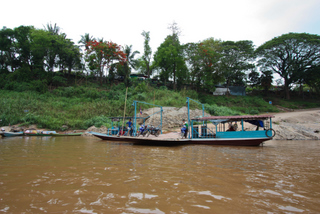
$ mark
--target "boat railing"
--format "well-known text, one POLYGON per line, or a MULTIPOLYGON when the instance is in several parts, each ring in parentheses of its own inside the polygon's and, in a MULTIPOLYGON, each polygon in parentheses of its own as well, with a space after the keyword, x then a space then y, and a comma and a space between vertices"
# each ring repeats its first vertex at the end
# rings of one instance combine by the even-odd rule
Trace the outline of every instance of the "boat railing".
POLYGON ((132 135, 130 133, 131 130, 133 134, 134 127, 133 127, 130 129, 129 129, 126 127, 123 128, 119 127, 111 127, 113 128, 108 128, 107 131, 107 135, 110 136, 115 136, 120 135, 124 136, 128 136, 132 135))
POLYGON ((192 129, 192 138, 215 138, 216 136, 216 135, 213 129, 208 127, 205 125, 202 126, 201 125, 199 130, 199 126, 193 126, 192 129))

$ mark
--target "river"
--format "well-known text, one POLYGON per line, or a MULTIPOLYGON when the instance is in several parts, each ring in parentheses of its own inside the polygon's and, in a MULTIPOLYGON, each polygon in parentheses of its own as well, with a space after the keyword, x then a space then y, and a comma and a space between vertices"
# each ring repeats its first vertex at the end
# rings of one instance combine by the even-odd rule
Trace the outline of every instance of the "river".
POLYGON ((11 138, 0 138, 0 213, 160 213, 305 213, 320 213, 320 141, 269 141, 260 147, 213 146, 203 145, 189 145, 174 147, 154 147, 112 143, 92 137, 15 137, 11 138))

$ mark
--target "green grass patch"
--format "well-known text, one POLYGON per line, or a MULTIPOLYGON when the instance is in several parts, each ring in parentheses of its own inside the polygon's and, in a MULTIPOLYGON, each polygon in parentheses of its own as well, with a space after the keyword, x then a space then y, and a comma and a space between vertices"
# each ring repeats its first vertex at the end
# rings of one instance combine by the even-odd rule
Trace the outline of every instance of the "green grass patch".
MULTIPOLYGON (((111 87, 100 87, 92 86, 88 87, 82 86, 60 87, 50 91, 39 92, 35 91, 22 91, 0 90, 0 126, 19 123, 26 125, 36 124, 41 128, 56 130, 64 130, 66 125, 69 129, 86 129, 93 125, 97 127, 104 125, 110 128, 111 124, 107 117, 118 116, 123 116, 125 101, 126 89, 123 84, 111 87)), ((320 107, 320 101, 295 99, 291 100, 285 100, 274 97, 246 96, 215 96, 208 94, 198 94, 197 92, 190 90, 175 91, 169 90, 165 87, 156 88, 149 86, 143 82, 137 82, 128 88, 127 99, 126 115, 133 115, 134 111, 132 104, 134 100, 162 106, 181 107, 186 106, 187 97, 205 104, 205 110, 212 115, 237 115, 250 114, 250 115, 274 112, 278 112, 277 105, 292 109, 303 108, 313 108, 320 107), (271 106, 268 101, 273 101, 271 106)), ((138 102, 137 111, 141 108, 145 110, 154 106, 138 102)), ((195 102, 190 101, 190 109, 202 109, 202 106, 195 102)))

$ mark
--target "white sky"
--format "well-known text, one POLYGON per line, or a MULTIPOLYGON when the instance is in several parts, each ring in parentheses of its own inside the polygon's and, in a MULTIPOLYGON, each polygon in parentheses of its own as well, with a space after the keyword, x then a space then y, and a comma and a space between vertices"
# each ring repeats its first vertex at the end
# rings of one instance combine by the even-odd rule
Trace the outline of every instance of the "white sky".
POLYGON ((57 24, 65 34, 77 44, 83 34, 88 33, 96 38, 104 38, 104 40, 112 41, 120 45, 133 45, 133 50, 137 50, 143 53, 143 45, 144 39, 141 34, 143 30, 150 31, 150 45, 154 53, 170 32, 167 27, 175 21, 182 31, 180 38, 181 44, 192 42, 198 42, 211 37, 216 39, 237 41, 242 40, 252 40, 256 47, 277 36, 291 32, 303 32, 320 35, 320 0, 199 0, 195 1, 181 0, 111 0, 57 0, 53 1, 39 0, 3 0, 1 4, 0 21, 0 27, 14 28, 23 25, 30 25, 42 29, 48 23, 57 24))

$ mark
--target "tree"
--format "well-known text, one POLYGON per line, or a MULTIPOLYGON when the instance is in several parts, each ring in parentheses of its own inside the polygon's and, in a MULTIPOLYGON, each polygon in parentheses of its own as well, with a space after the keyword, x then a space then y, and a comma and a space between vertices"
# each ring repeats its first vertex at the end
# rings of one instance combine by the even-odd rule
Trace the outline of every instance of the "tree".
POLYGON ((89 35, 89 33, 85 33, 85 35, 81 35, 81 38, 78 42, 78 44, 83 44, 81 45, 85 47, 85 49, 86 49, 90 48, 88 47, 88 43, 94 40, 95 40, 94 37, 89 35))
POLYGON ((48 71, 52 72, 54 71, 54 67, 57 66, 59 58, 59 52, 63 51, 61 49, 66 38, 66 34, 61 32, 60 30, 60 26, 59 28, 56 23, 53 25, 48 23, 44 29, 50 34, 48 34, 47 53, 45 57, 45 60, 48 71))
POLYGON ((236 42, 232 41, 226 41, 221 43, 222 50, 221 52, 222 56, 220 60, 220 67, 223 73, 227 86, 234 85, 245 85, 244 81, 246 77, 246 71, 250 70, 250 69, 254 68, 254 64, 252 63, 254 59, 253 55, 254 51, 253 42, 246 40, 244 41, 240 41, 236 42))
POLYGON ((222 56, 221 53, 222 48, 220 40, 215 40, 214 38, 210 38, 203 41, 199 44, 199 48, 200 62, 201 67, 200 68, 201 72, 200 76, 201 80, 202 90, 209 91, 214 91, 215 85, 219 83, 223 80, 222 71, 219 65, 220 60, 222 56))
POLYGON ((61 27, 57 26, 56 22, 54 25, 47 23, 46 27, 45 25, 44 28, 45 30, 49 32, 51 33, 49 34, 55 35, 59 35, 60 33, 60 28, 61 27))
POLYGON ((192 88, 197 90, 200 89, 201 84, 201 80, 200 76, 201 72, 201 58, 199 54, 199 44, 195 43, 186 43, 183 48, 184 52, 184 56, 186 63, 186 64, 188 71, 188 77, 190 81, 192 88))
POLYGON ((258 61, 258 65, 265 69, 265 70, 269 70, 280 75, 284 80, 284 87, 287 99, 290 99, 290 88, 292 84, 298 82, 311 70, 318 66, 320 62, 320 36, 304 33, 290 33, 276 37, 260 46, 256 51, 257 55, 261 58, 258 61))
POLYGON ((251 84, 251 88, 252 88, 260 83, 260 76, 259 72, 255 71, 257 70, 252 69, 250 73, 248 75, 248 79, 251 84))
POLYGON ((0 73, 8 73, 13 63, 12 60, 11 60, 14 55, 13 45, 13 30, 5 27, 2 28, 0 32, 0 73))
POLYGON ((149 44, 150 40, 150 32, 147 32, 143 31, 141 35, 144 37, 144 52, 142 58, 144 64, 143 68, 144 66, 146 69, 146 73, 148 77, 149 79, 150 77, 151 71, 150 67, 150 63, 152 54, 152 52, 151 48, 149 44))
POLYGON ((21 26, 12 30, 4 27, 0 32, 0 67, 2 72, 6 73, 11 71, 12 72, 18 69, 24 65, 22 64, 28 64, 30 59, 30 34, 34 27, 28 26, 21 26))
POLYGON ((61 45, 61 50, 59 53, 59 60, 58 64, 59 64, 61 69, 59 70, 64 70, 65 66, 68 70, 68 78, 70 78, 70 75, 73 68, 77 68, 78 69, 82 68, 81 59, 81 55, 79 47, 74 44, 75 43, 68 39, 64 40, 63 39, 63 43, 61 45))
POLYGON ((304 79, 305 83, 309 85, 317 94, 320 94, 320 65, 316 66, 313 66, 313 68, 309 69, 306 73, 304 77, 304 79))
POLYGON ((0 72, 16 82, 31 82, 37 80, 43 81, 44 85, 51 82, 54 75, 54 69, 60 67, 61 69, 68 68, 70 74, 72 68, 79 67, 81 55, 80 54, 79 49, 71 40, 66 38, 66 34, 60 33, 59 27, 50 25, 48 25, 46 29, 36 29, 32 26, 20 26, 11 30, 12 29, 3 28, 0 32, 0 72))
POLYGON ((172 34, 167 36, 164 42, 158 47, 157 51, 154 56, 154 66, 161 70, 160 73, 160 79, 166 83, 170 79, 168 78, 173 78, 173 85, 174 91, 177 87, 177 82, 180 86, 185 81, 187 74, 187 68, 185 62, 183 58, 183 47, 180 43, 179 38, 180 31, 175 22, 173 24, 169 25, 168 29, 172 30, 172 34))
POLYGON ((179 40, 176 35, 168 35, 165 40, 160 46, 157 50, 154 56, 154 58, 157 68, 158 66, 161 70, 160 75, 160 79, 165 82, 165 85, 169 79, 169 78, 173 78, 173 85, 174 89, 176 89, 177 83, 177 78, 182 78, 184 77, 186 72, 186 68, 185 63, 183 57, 183 48, 180 44, 179 40))
POLYGON ((89 65, 90 69, 95 70, 97 71, 100 77, 100 83, 102 86, 102 81, 103 75, 107 75, 109 69, 110 69, 111 65, 117 62, 122 63, 122 64, 126 62, 127 58, 126 59, 126 54, 122 51, 120 46, 115 43, 111 42, 102 41, 98 42, 96 40, 92 41, 89 41, 87 45, 88 45, 88 49, 86 49, 86 59, 89 63, 89 65))
POLYGON ((260 79, 261 86, 263 87, 265 95, 266 93, 267 95, 267 93, 272 85, 273 78, 272 73, 272 71, 268 70, 263 70, 260 79))
POLYGON ((115 69, 116 66, 118 72, 117 72, 119 76, 124 76, 124 81, 126 86, 128 86, 129 82, 130 72, 131 74, 131 68, 135 69, 137 65, 138 62, 135 58, 136 54, 138 54, 141 52, 137 51, 133 51, 132 49, 132 45, 128 46, 127 44, 124 49, 123 47, 123 52, 125 53, 127 61, 123 62, 124 63, 118 62, 117 65, 113 65, 115 69))
POLYGON ((189 72, 189 76, 192 87, 198 91, 214 91, 215 84, 220 83, 223 79, 221 70, 219 67, 219 63, 221 56, 220 51, 221 53, 221 41, 213 38, 209 38, 199 43, 189 43, 184 46, 184 55, 189 72))

